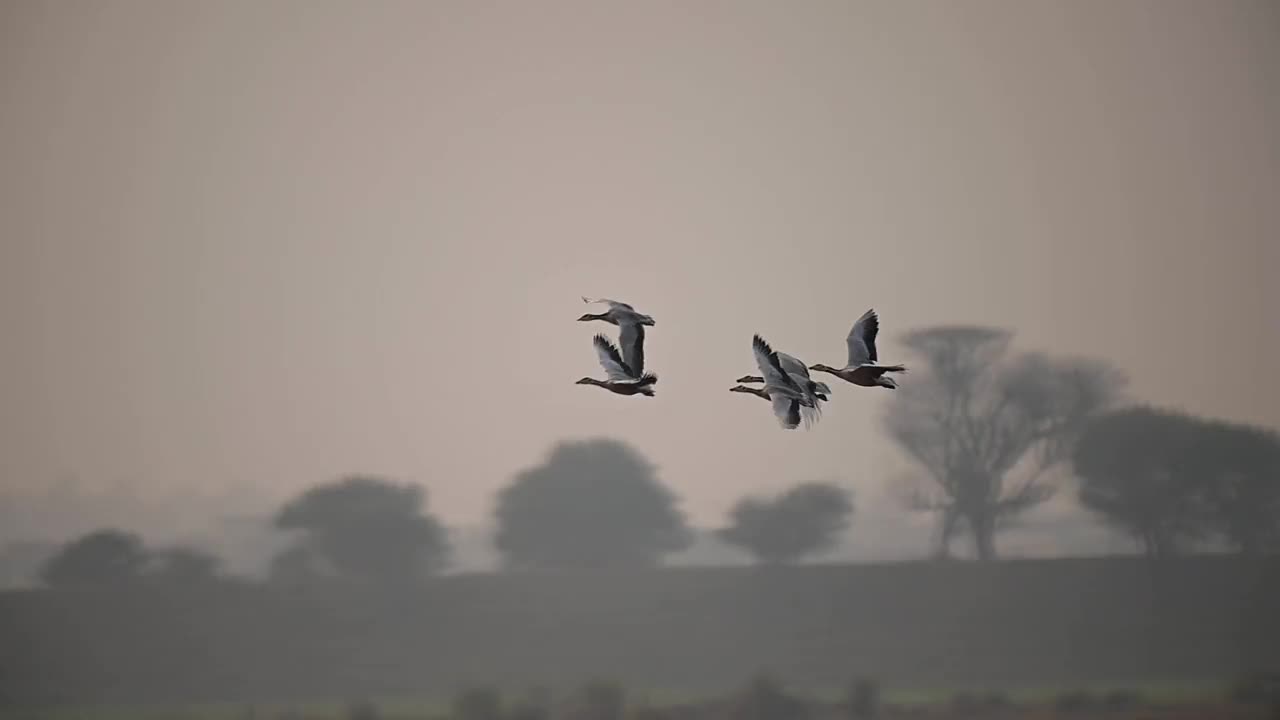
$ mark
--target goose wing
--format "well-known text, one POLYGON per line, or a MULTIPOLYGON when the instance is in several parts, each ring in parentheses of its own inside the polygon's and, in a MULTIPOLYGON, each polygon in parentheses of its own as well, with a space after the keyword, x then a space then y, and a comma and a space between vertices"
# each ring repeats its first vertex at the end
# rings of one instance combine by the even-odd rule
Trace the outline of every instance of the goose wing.
POLYGON ((631 312, 635 312, 634 308, 630 305, 622 302, 604 298, 589 298, 585 296, 582 296, 583 301, 588 304, 599 303, 603 303, 608 305, 613 309, 619 309, 631 312))
POLYGON ((645 332, 644 327, 637 322, 622 322, 620 326, 620 343, 626 366, 634 375, 638 376, 644 373, 644 348, 645 332))
POLYGON ((764 339, 756 333, 753 337, 753 350, 757 364, 767 388, 779 390, 781 394, 798 397, 804 392, 791 376, 783 368, 778 356, 764 339))
POLYGON ((773 411, 780 425, 786 429, 794 429, 798 427, 801 421, 800 406, 799 401, 779 393, 774 393, 769 396, 773 411))
POLYGON ((600 364, 604 368, 609 382, 631 382, 637 379, 631 372, 619 354, 618 350, 608 338, 601 334, 596 334, 593 340, 600 364))
POLYGON ((848 355, 847 367, 855 367, 877 361, 877 352, 875 343, 879 328, 878 317, 874 309, 869 309, 853 325, 847 337, 848 355))
POLYGON ((806 430, 821 419, 822 413, 819 401, 814 397, 814 407, 807 407, 801 406, 797 403, 800 415, 803 420, 806 430))
POLYGON ((809 371, 805 364, 793 356, 780 351, 776 352, 780 365, 785 371, 793 376, 799 375, 807 380, 810 376, 809 371))

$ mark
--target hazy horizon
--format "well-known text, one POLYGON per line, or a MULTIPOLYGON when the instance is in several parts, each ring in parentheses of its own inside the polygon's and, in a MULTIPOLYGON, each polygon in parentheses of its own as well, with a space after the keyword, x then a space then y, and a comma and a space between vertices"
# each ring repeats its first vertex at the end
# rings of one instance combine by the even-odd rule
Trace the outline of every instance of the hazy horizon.
MULTIPOLYGON (((277 2, 56 4, 28 0, 0 6, 0 318, 6 359, 0 369, 0 505, 73 480, 101 502, 50 507, 31 526, 92 525, 135 496, 140 532, 259 508, 263 513, 307 486, 357 472, 425 484, 431 510, 456 527, 487 525, 494 493, 564 439, 604 436, 626 440, 651 459, 695 525, 714 528, 740 496, 831 477, 857 489, 853 538, 880 553, 898 549, 867 529, 897 523, 927 546, 929 518, 867 516, 894 506, 892 485, 912 468, 879 425, 890 392, 841 384, 812 431, 782 432, 762 401, 727 393, 736 376, 754 371, 749 338, 756 332, 809 363, 844 364, 844 334, 867 307, 879 310, 883 359, 913 363, 897 338, 910 329, 957 322, 1013 329, 1016 348, 1101 358, 1125 371, 1132 400, 1273 427, 1280 426, 1280 324, 1280 76, 1280 13, 1270 1, 810 3, 405 3, 277 2), (645 346, 658 397, 629 399, 572 383, 600 372, 589 339, 609 326, 576 322, 584 295, 624 299, 658 319, 645 346)), ((1041 512, 1057 520, 1072 511, 1067 491, 1041 512)))

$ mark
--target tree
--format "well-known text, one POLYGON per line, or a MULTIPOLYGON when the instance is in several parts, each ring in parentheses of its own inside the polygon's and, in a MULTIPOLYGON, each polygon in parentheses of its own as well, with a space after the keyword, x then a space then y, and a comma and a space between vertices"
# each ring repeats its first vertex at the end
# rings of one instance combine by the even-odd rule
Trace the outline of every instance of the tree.
POLYGON ((1202 429, 1201 438, 1203 442, 1191 458, 1191 472, 1198 473, 1205 483, 1204 500, 1210 514, 1210 522, 1215 533, 1244 555, 1252 555, 1280 550, 1280 435, 1273 431, 1241 424, 1221 421, 1208 421, 1202 429))
POLYGON ((150 560, 141 538, 132 533, 113 529, 104 529, 89 533, 63 546, 43 567, 40 577, 46 585, 55 588, 89 588, 116 587, 133 583, 141 579, 150 560))
POLYGON ((1280 539, 1280 442, 1275 433, 1257 428, 1139 406, 1107 414, 1090 422, 1076 447, 1073 458, 1075 471, 1081 480, 1080 503, 1141 540, 1146 555, 1157 557, 1176 553, 1195 542, 1217 536, 1247 555, 1274 549, 1280 539))
POLYGON ((163 583, 182 586, 203 585, 220 581, 220 559, 214 555, 196 548, 176 547, 162 550, 154 554, 155 567, 149 571, 148 576, 163 583))
POLYGON ((691 536, 672 493, 657 480, 653 466, 631 446, 609 438, 557 444, 544 464, 521 472, 498 496, 495 513, 498 528, 496 545, 508 567, 526 569, 587 569, 654 566, 666 554, 686 548, 691 536))
POLYGON ((940 555, 947 555, 952 537, 963 522, 973 539, 977 557, 986 560, 996 557, 995 534, 1014 516, 1048 499, 1054 491, 1047 474, 1063 461, 1085 420, 1111 403, 1123 381, 1115 370, 1099 362, 1081 359, 1058 359, 1035 353, 1010 354, 1008 331, 990 328, 961 326, 927 328, 907 333, 903 342, 926 363, 911 382, 902 384, 884 419, 890 435, 925 471, 934 490, 918 490, 911 499, 912 508, 939 512, 942 526, 938 545, 940 555))
POLYGON ((717 532, 722 539, 747 551, 759 562, 774 564, 794 563, 806 556, 830 549, 848 526, 853 507, 849 492, 833 484, 816 482, 798 485, 771 499, 745 498, 737 503, 731 512, 731 525, 717 532))
POLYGON ((343 578, 385 582, 413 581, 442 569, 447 563, 450 547, 443 527, 425 511, 426 493, 422 487, 414 484, 398 484, 374 477, 353 476, 314 487, 284 506, 276 516, 275 523, 279 529, 300 531, 305 552, 285 550, 291 563, 305 558, 343 578))

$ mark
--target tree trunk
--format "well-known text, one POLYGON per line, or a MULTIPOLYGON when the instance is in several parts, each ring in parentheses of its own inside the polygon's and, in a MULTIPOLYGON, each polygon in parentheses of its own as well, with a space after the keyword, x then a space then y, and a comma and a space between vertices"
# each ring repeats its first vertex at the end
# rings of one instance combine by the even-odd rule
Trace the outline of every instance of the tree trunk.
POLYGON ((945 508, 941 511, 939 530, 935 548, 935 558, 942 560, 949 559, 951 555, 951 543, 955 530, 957 516, 954 510, 950 508, 945 508))
POLYGON ((989 508, 983 508, 969 514, 968 518, 971 532, 973 536, 975 553, 979 561, 990 561, 996 559, 996 554, 994 542, 995 527, 993 518, 989 508))

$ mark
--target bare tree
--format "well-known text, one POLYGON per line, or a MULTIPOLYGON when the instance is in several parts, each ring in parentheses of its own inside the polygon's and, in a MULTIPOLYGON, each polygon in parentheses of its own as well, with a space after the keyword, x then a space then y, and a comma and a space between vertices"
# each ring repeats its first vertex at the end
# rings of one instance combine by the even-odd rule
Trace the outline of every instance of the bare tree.
POLYGON ((976 555, 983 560, 995 558, 995 533, 1014 516, 1049 499, 1054 491, 1048 474, 1064 460, 1084 421, 1112 401, 1123 381, 1119 373, 1106 364, 1091 360, 1009 352, 1011 333, 1000 329, 964 325, 919 329, 904 336, 904 344, 925 361, 924 369, 901 388, 884 420, 891 436, 926 473, 931 489, 917 489, 910 498, 910 507, 940 513, 939 555, 948 555, 952 538, 962 526, 972 535, 976 555))

